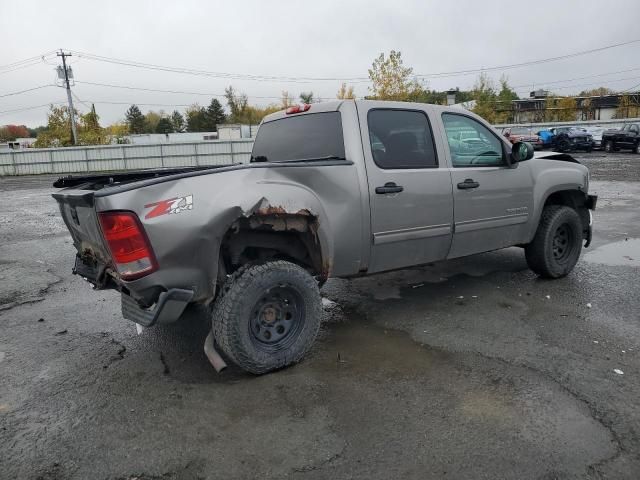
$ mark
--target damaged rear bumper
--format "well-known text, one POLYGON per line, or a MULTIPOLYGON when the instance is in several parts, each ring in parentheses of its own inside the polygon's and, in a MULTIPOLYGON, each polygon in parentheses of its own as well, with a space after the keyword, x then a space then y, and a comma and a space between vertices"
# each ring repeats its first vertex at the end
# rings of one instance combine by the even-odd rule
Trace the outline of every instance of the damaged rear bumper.
POLYGON ((184 310, 195 294, 192 290, 176 289, 171 289, 160 294, 157 301, 153 307, 147 309, 140 307, 138 303, 129 295, 122 293, 122 313, 123 317, 145 327, 149 327, 158 324, 165 324, 175 322, 182 314, 184 310))

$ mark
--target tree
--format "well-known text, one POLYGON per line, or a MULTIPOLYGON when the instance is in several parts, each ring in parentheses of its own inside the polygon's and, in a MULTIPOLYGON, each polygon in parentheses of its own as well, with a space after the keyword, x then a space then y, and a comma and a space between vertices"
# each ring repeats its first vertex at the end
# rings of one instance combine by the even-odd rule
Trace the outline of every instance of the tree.
POLYGON ((308 92, 301 92, 299 96, 301 102, 305 104, 310 104, 314 102, 314 96, 312 91, 308 92))
POLYGON ((606 87, 597 87, 597 88, 581 91, 578 96, 584 97, 593 96, 599 96, 610 95, 615 93, 614 91, 606 87))
POLYGON ((133 104, 127 111, 125 115, 127 125, 128 125, 130 135, 131 134, 137 134, 144 133, 145 129, 145 118, 137 105, 133 104))
POLYGON ((575 97, 561 97, 551 96, 546 99, 545 106, 544 121, 572 121, 576 120, 577 105, 575 97))
POLYGON ((503 75, 500 79, 500 90, 497 95, 497 100, 495 106, 495 123, 505 123, 512 120, 512 114, 513 110, 512 105, 512 101, 519 99, 519 97, 515 91, 509 86, 507 77, 503 75))
POLYGON ((387 58, 382 52, 374 61, 371 69, 368 70, 369 76, 373 85, 370 89, 372 93, 371 98, 383 100, 408 101, 411 96, 416 96, 422 89, 421 85, 415 80, 410 79, 414 69, 408 67, 404 67, 400 52, 391 50, 387 58))
POLYGON ((231 113, 229 119, 229 123, 240 123, 240 119, 246 112, 248 104, 248 99, 245 93, 238 94, 231 85, 225 89, 225 97, 227 101, 227 104, 231 113))
POLYGON ((226 115, 222 106, 218 100, 214 98, 209 105, 206 110, 206 122, 207 130, 210 131, 217 132, 217 125, 225 123, 226 119, 226 115))
POLYGON ((144 133, 152 133, 156 132, 157 126, 163 116, 163 111, 157 112, 150 110, 144 115, 145 120, 145 124, 144 133))
POLYGON ((4 142, 17 140, 15 139, 19 138, 25 138, 30 136, 29 131, 26 126, 22 125, 6 125, 0 128, 0 141, 4 142))
POLYGON ((177 133, 181 133, 184 132, 185 128, 185 122, 184 118, 180 112, 176 110, 174 110, 171 116, 171 120, 173 131, 177 133))
POLYGON ((187 132, 202 132, 207 131, 206 118, 206 110, 202 107, 197 104, 194 104, 186 109, 185 113, 187 128, 187 132))
POLYGON ((344 82, 343 82, 340 87, 340 88, 337 93, 337 98, 340 99, 354 99, 356 98, 354 94, 354 88, 353 86, 349 86, 344 82))
POLYGON ((171 121, 168 117, 162 117, 157 124, 155 129, 155 133, 165 134, 172 133, 174 132, 173 125, 171 121))
POLYGON ((627 118, 634 118, 640 116, 640 104, 633 102, 631 98, 628 94, 623 94, 619 99, 618 105, 614 115, 616 119, 627 118))
POLYGON ((121 122, 117 122, 111 125, 110 125, 105 128, 105 132, 110 144, 114 141, 118 144, 124 144, 129 143, 129 139, 127 137, 129 130, 127 123, 121 122))
POLYGON ((79 123, 77 127, 78 139, 78 145, 99 145, 108 143, 108 138, 104 130, 99 123, 99 117, 96 112, 95 105, 92 104, 91 110, 88 113, 79 115, 79 123))
POLYGON ((70 117, 68 107, 64 106, 57 106, 51 105, 49 113, 47 115, 47 129, 39 134, 34 146, 38 148, 55 147, 63 147, 73 145, 70 117))
POLYGON ((494 123, 496 119, 496 113, 495 109, 497 97, 494 83, 483 71, 477 79, 472 92, 472 96, 475 101, 475 105, 472 110, 475 113, 482 117, 490 123, 494 123))

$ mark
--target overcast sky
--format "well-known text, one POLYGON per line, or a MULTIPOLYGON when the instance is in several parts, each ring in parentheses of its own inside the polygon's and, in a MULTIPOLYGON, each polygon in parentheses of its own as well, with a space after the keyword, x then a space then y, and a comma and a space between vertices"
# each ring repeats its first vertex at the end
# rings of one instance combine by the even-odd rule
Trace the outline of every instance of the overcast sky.
MULTIPOLYGON (((4 94, 54 83, 57 57, 9 72, 4 66, 60 48, 102 56, 167 66, 240 74, 317 78, 362 78, 378 53, 400 50, 406 66, 412 67, 417 75, 506 65, 553 57, 639 39, 640 2, 636 0, 584 1, 420 1, 329 0, 315 1, 197 1, 193 0, 153 1, 20 1, 0 0, 0 30, 3 42, 0 51, 0 112, 67 100, 64 88, 48 87, 8 97, 4 94)), ((312 90, 316 96, 334 99, 340 80, 291 83, 280 80, 259 81, 218 78, 155 71, 105 63, 76 56, 70 59, 77 84, 72 90, 85 104, 75 102, 82 113, 93 101, 104 125, 123 119, 127 104, 164 104, 168 106, 141 106, 141 110, 184 110, 183 104, 209 104, 210 96, 135 91, 82 84, 88 82, 168 90, 222 94, 228 84, 250 96, 250 102, 264 105, 278 100, 252 97, 278 97, 283 89, 296 97, 300 92, 312 90)), ((620 91, 640 84, 640 42, 596 53, 539 65, 489 73, 496 81, 504 72, 522 97, 533 88, 547 87, 559 94, 570 94, 601 85, 620 91)), ((0 124, 25 124, 32 127, 46 123, 46 107, 10 113, 0 113, 0 124)), ((475 74, 428 80, 431 88, 440 90, 458 86, 463 89, 473 86, 475 74)), ((368 83, 353 83, 358 97, 367 94, 368 83)))

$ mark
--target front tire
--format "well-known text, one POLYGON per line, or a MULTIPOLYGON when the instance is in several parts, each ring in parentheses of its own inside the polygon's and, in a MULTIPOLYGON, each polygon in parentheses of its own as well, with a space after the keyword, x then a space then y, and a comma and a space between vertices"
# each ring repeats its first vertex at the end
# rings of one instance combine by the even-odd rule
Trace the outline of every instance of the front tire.
POLYGON ((610 140, 609 140, 605 142, 604 148, 605 152, 610 153, 614 151, 614 146, 612 141, 610 140))
POLYGON ((278 260, 249 266, 240 269, 229 279, 224 292, 215 302, 212 313, 212 326, 215 338, 222 351, 239 367, 251 373, 260 374, 288 366, 301 360, 315 341, 320 325, 322 314, 321 298, 317 282, 305 269, 290 262, 278 260))
POLYGON ((638 141, 634 147, 633 149, 633 153, 638 154, 640 154, 640 141, 638 141))
POLYGON ((536 233, 532 242, 525 247, 525 255, 529 268, 541 277, 548 278, 562 278, 572 271, 579 258, 582 247, 583 235, 583 227, 580 217, 576 211, 570 207, 559 205, 551 205, 544 208, 536 233))

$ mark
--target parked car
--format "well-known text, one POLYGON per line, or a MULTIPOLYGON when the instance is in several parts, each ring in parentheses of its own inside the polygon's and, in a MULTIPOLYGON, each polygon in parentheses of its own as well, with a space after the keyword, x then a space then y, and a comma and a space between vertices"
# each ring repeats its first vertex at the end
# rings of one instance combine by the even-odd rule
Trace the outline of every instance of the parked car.
POLYGON ((542 129, 535 133, 540 137, 540 138, 542 142, 542 147, 545 148, 549 148, 552 146, 553 134, 550 130, 546 129, 542 129))
MULTIPOLYGON (((319 287, 330 277, 354 277, 457 258, 516 245, 523 247, 528 266, 541 277, 560 278, 571 272, 592 235, 591 212, 598 198, 589 194, 589 170, 568 155, 534 153, 530 143, 509 143, 479 116, 456 108, 414 103, 350 100, 292 107, 267 116, 260 125, 249 164, 176 168, 62 177, 53 186, 66 188, 53 194, 77 251, 74 272, 89 281, 96 289, 117 289, 121 294, 123 316, 145 326, 175 322, 190 303, 210 306, 213 337, 228 360, 257 375, 298 362, 310 348, 320 327, 322 308, 319 287)), ((212 342, 207 351, 214 354, 212 342)))
POLYGON ((513 144, 517 142, 527 142, 532 144, 535 149, 540 149, 543 147, 543 143, 540 137, 529 127, 508 127, 503 130, 503 135, 513 144))
POLYGON ((622 129, 612 129, 604 131, 602 135, 602 142, 604 146, 604 150, 608 152, 616 151, 622 149, 628 149, 637 154, 640 153, 640 124, 625 124, 622 129))
POLYGON ((585 131, 591 135, 593 140, 594 145, 593 148, 596 149, 600 149, 603 147, 602 142, 602 136, 605 130, 603 127, 597 126, 594 127, 588 126, 584 127, 585 131))
POLYGON ((549 130, 553 133, 552 142, 552 148, 557 151, 562 152, 569 152, 579 150, 583 150, 589 152, 593 150, 594 144, 592 136, 582 128, 570 126, 565 127, 554 127, 549 130))

